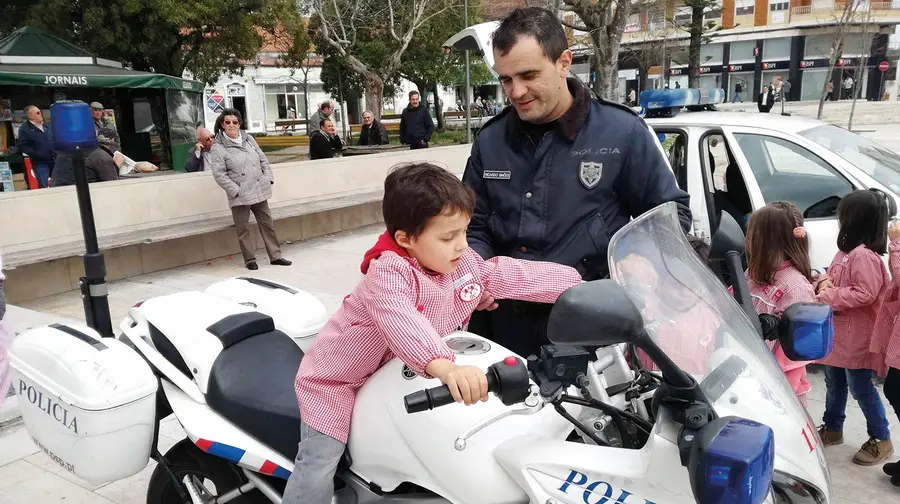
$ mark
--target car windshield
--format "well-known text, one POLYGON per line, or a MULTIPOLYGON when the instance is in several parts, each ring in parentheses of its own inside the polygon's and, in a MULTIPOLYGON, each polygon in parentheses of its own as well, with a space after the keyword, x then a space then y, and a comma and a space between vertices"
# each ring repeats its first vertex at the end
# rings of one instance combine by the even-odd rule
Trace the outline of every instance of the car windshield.
POLYGON ((829 150, 839 155, 894 192, 900 194, 900 155, 862 136, 833 125, 823 125, 799 132, 800 135, 817 143, 829 150))
MULTIPOLYGON (((775 359, 746 314, 721 282, 693 250, 680 227, 675 203, 666 203, 635 219, 614 235, 608 248, 611 278, 624 288, 643 316, 645 328, 658 345, 681 369, 694 377, 719 416, 735 415, 764 423, 772 428, 778 441, 776 451, 782 459, 808 474, 811 482, 826 480, 827 468, 814 425, 785 378, 775 359)), ((641 360, 653 367, 644 355, 641 360)))

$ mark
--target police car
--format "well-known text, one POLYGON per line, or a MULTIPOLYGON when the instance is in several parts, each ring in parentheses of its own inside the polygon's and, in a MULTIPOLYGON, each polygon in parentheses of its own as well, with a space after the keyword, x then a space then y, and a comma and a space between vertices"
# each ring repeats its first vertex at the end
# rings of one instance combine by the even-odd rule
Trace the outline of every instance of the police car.
MULTIPOLYGON (((690 193, 694 235, 707 237, 720 212, 728 212, 744 227, 750 213, 770 202, 781 200, 792 201, 803 213, 811 247, 810 254, 813 268, 823 271, 830 263, 837 250, 836 241, 838 230, 836 211, 840 199, 853 190, 874 188, 886 193, 891 215, 896 215, 900 199, 900 155, 866 138, 844 129, 815 119, 756 113, 704 111, 681 112, 685 109, 711 109, 724 98, 724 90, 674 89, 641 92, 641 111, 650 127, 656 132, 680 187, 690 193)), ((490 39, 499 22, 488 22, 466 28, 449 39, 444 45, 459 50, 471 50, 482 56, 493 73, 493 55, 490 39)))

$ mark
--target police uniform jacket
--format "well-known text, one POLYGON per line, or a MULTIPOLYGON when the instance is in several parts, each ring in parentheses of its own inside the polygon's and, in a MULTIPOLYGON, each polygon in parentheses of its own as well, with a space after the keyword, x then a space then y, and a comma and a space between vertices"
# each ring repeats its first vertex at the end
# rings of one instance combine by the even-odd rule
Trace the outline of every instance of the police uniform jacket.
POLYGON ((477 194, 476 208, 468 230, 469 245, 485 258, 501 255, 524 259, 550 261, 575 267, 586 281, 608 276, 607 249, 611 236, 632 218, 665 202, 674 201, 678 204, 679 217, 685 232, 690 231, 691 221, 688 194, 680 189, 666 161, 657 137, 653 135, 642 118, 626 107, 592 98, 587 88, 575 79, 569 79, 567 85, 574 98, 573 105, 565 115, 550 125, 533 125, 520 120, 514 108, 510 106, 483 127, 474 144, 462 180, 477 194))

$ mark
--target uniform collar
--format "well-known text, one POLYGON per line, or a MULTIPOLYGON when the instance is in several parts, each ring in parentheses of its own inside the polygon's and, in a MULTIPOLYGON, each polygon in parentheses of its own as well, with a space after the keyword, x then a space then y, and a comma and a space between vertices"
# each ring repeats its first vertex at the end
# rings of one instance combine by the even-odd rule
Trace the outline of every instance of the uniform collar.
MULTIPOLYGON (((554 129, 558 131, 572 143, 587 120, 590 111, 591 99, 589 90, 580 82, 573 78, 568 78, 566 82, 568 90, 573 97, 573 102, 569 109, 558 119, 554 123, 554 129)), ((509 128, 510 138, 520 142, 522 137, 525 133, 525 122, 519 118, 513 105, 506 108, 510 115, 509 128)))

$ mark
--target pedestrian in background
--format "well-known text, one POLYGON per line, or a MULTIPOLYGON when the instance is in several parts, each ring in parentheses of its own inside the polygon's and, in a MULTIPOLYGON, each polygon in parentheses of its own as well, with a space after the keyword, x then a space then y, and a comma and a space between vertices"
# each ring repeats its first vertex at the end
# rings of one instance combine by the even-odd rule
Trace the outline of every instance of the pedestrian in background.
POLYGON ((185 172, 196 172, 205 170, 205 165, 202 153, 209 152, 214 142, 214 136, 208 129, 201 127, 197 129, 197 143, 189 151, 186 157, 185 164, 185 172))
POLYGON ((105 110, 102 104, 95 101, 90 104, 91 111, 95 126, 95 130, 98 135, 105 131, 108 137, 110 130, 112 133, 112 138, 111 142, 113 152, 121 151, 121 144, 119 135, 116 126, 109 116, 105 116, 105 110))
POLYGON ((35 176, 41 189, 49 187, 49 181, 52 169, 56 160, 56 152, 50 127, 44 123, 41 109, 34 105, 30 105, 24 108, 28 120, 19 128, 17 147, 19 151, 29 156, 35 176))
POLYGON ((428 143, 433 135, 434 129, 434 125, 427 107, 421 106, 420 96, 417 90, 409 92, 409 103, 408 107, 404 109, 401 115, 400 132, 400 136, 401 144, 409 145, 411 149, 420 149, 429 147, 428 143))
POLYGON ((272 197, 273 174, 267 158, 252 136, 241 130, 242 120, 240 112, 234 109, 224 109, 216 123, 216 137, 210 152, 203 154, 206 166, 210 168, 216 181, 226 192, 231 209, 243 258, 247 269, 258 270, 255 254, 255 249, 248 226, 250 213, 254 214, 271 263, 275 265, 288 266, 292 263, 283 257, 275 231, 273 221, 267 200, 272 197))

